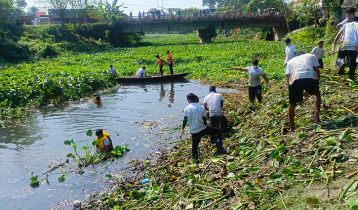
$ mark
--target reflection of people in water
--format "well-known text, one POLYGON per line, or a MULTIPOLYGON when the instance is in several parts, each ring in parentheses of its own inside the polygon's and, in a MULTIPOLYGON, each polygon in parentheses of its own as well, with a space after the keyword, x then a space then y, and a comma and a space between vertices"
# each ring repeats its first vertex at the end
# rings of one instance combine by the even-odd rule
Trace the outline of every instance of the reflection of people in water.
POLYGON ((171 86, 169 97, 169 101, 170 103, 174 103, 174 94, 175 96, 174 87, 174 81, 173 83, 172 81, 171 86))
POLYGON ((160 93, 160 97, 159 101, 163 101, 162 100, 165 96, 165 92, 163 83, 159 84, 161 85, 160 93))

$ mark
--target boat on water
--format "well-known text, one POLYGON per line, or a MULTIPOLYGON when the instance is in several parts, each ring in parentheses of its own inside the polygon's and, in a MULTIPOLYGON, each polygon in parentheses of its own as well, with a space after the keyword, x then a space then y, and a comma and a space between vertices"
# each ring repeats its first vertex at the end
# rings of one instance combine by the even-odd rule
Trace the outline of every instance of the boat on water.
POLYGON ((117 82, 120 83, 139 83, 154 82, 158 82, 173 81, 177 81, 184 80, 184 77, 191 73, 189 71, 188 73, 184 73, 171 75, 155 76, 139 77, 121 77, 117 78, 117 82))

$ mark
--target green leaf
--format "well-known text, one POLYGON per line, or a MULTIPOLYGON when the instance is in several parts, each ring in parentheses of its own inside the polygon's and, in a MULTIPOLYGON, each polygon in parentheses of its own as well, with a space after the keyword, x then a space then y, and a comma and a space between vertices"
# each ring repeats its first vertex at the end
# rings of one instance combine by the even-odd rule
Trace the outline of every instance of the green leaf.
POLYGON ((211 157, 211 160, 215 163, 219 162, 221 160, 219 158, 211 157))
POLYGON ((271 160, 276 158, 277 155, 279 155, 279 151, 275 150, 271 152, 270 157, 271 160))
POLYGON ((86 133, 87 136, 91 137, 93 134, 92 130, 90 128, 86 133))
POLYGON ((32 187, 39 187, 39 181, 36 180, 36 181, 31 182, 30 185, 32 187))
POLYGON ((96 146, 97 144, 97 140, 94 140, 92 143, 93 146, 96 146))
POLYGON ((153 184, 153 186, 152 190, 155 192, 159 192, 159 185, 157 184, 153 184))
POLYGON ((236 165, 237 167, 237 163, 233 162, 228 162, 226 166, 227 169, 231 169, 235 167, 236 165))
POLYGON ((71 153, 69 153, 65 156, 68 157, 74 158, 75 156, 71 153))
POLYGON ((112 178, 112 175, 110 174, 106 174, 105 177, 110 178, 112 178))
POLYGON ((64 176, 60 176, 58 179, 59 182, 61 183, 65 181, 65 177, 64 176))
POLYGON ((227 178, 234 178, 235 176, 235 174, 233 173, 228 173, 227 178))
POLYGON ((33 183, 33 181, 37 181, 37 177, 35 176, 33 177, 30 178, 30 179, 33 183))
POLYGON ((276 179, 281 177, 283 176, 279 173, 277 172, 273 172, 275 173, 272 173, 268 176, 272 179, 276 179))
POLYGON ((354 200, 356 201, 350 201, 346 203, 351 209, 357 210, 358 208, 358 200, 354 200))
POLYGON ((284 151, 285 150, 285 146, 286 145, 282 144, 278 146, 276 150, 276 151, 281 152, 279 151, 284 151))
POLYGON ((258 172, 260 168, 255 167, 252 167, 248 168, 248 170, 254 173, 258 173, 258 172))
POLYGON ((298 138, 301 139, 308 136, 307 134, 303 133, 304 134, 300 134, 299 133, 298 138))
POLYGON ((284 168, 283 169, 283 173, 288 174, 286 175, 292 176, 293 174, 293 173, 290 169, 284 168))
POLYGON ((145 160, 147 161, 144 161, 144 165, 149 166, 151 164, 149 160, 145 160))
POLYGON ((67 140, 63 143, 66 145, 71 145, 71 141, 67 140))
POLYGON ((350 140, 352 138, 350 134, 350 129, 347 129, 340 135, 339 140, 343 141, 346 140, 350 140))

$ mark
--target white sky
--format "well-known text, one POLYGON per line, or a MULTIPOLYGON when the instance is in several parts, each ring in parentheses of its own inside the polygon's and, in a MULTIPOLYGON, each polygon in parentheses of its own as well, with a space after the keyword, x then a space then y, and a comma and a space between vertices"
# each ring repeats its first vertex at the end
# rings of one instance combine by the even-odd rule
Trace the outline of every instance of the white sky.
MULTIPOLYGON (((137 15, 139 11, 143 11, 147 12, 149 9, 153 8, 157 8, 157 0, 119 0, 117 5, 119 5, 125 2, 124 6, 129 8, 123 8, 124 12, 128 14, 132 11, 134 17, 135 16, 137 15)), ((164 8, 188 8, 192 7, 203 8, 202 5, 202 0, 163 0, 164 8)), ((27 3, 27 7, 24 9, 25 11, 32 6, 36 6, 37 7, 42 11, 47 11, 48 8, 44 8, 43 5, 39 4, 37 0, 25 0, 27 3)), ((159 5, 161 8, 162 4, 162 0, 158 0, 159 5)), ((108 2, 112 2, 112 0, 108 0, 108 2)), ((105 2, 105 0, 102 1, 105 2)))

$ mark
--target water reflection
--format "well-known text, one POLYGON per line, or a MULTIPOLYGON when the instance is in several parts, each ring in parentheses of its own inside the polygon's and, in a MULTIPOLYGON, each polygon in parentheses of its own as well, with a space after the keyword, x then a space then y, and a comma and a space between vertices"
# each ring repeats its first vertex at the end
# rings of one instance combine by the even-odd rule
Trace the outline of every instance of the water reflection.
MULTIPOLYGON (((169 101, 170 103, 174 103, 175 99, 174 98, 175 94, 174 87, 175 82, 170 82, 170 87, 169 96, 168 94, 169 101)), ((166 97, 166 92, 164 87, 164 83, 161 83, 160 86, 159 96, 160 96, 159 100, 160 102, 164 100, 162 99, 166 97)))

